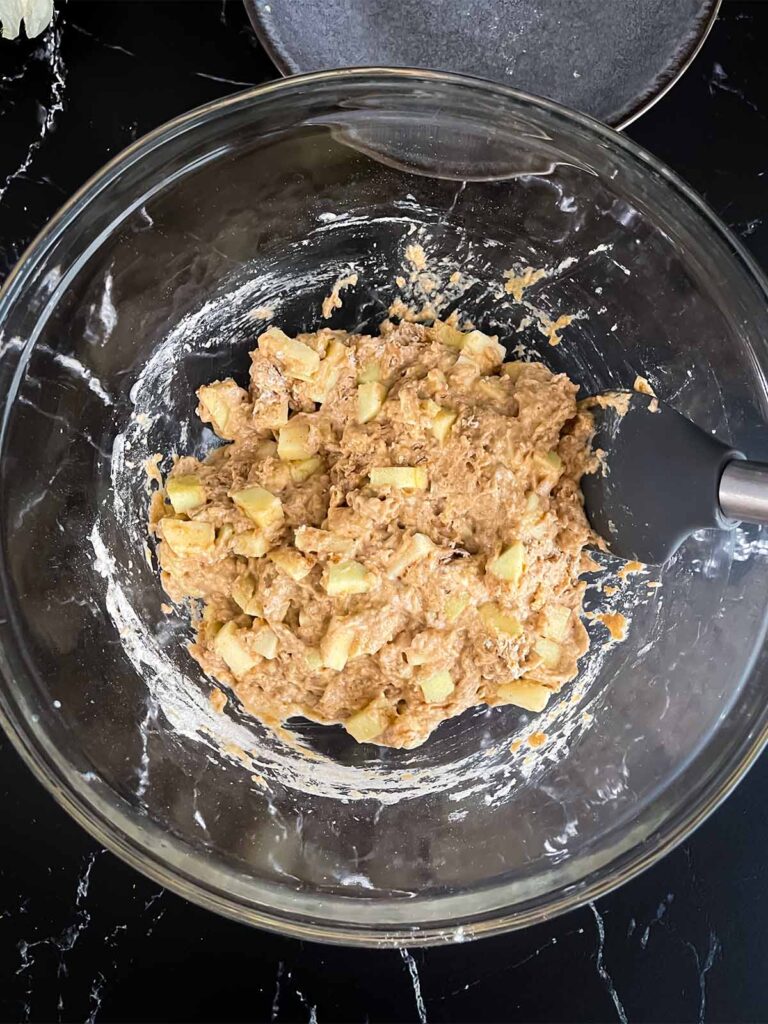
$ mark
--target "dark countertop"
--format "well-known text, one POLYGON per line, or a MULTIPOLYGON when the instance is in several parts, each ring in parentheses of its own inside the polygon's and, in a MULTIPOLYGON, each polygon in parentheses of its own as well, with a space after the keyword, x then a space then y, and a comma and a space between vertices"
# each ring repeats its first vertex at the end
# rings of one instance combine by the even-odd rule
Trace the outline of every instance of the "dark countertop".
MULTIPOLYGON (((768 982, 762 974, 768 953, 768 869, 766 865, 768 761, 764 756, 746 781, 693 837, 652 869, 611 896, 548 924, 491 940, 431 950, 373 952, 311 945, 273 936, 223 920, 165 892, 98 847, 47 795, 2 737, 0 744, 0 1016, 3 1021, 442 1021, 768 1021, 768 982)), ((0 281, 39 228, 86 178, 133 139, 184 110, 274 76, 237 0, 173 3, 69 1, 52 28, 37 41, 0 42, 0 281)), ((689 181, 740 236, 763 266, 768 269, 768 79, 764 40, 768 32, 768 3, 727 0, 710 38, 683 80, 627 132, 689 181)))

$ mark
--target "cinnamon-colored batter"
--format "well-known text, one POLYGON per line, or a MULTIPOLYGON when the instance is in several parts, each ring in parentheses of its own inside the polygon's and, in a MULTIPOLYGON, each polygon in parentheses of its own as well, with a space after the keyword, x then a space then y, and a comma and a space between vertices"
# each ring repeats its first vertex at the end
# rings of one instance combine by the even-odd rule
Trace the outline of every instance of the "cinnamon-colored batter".
POLYGON ((203 609, 191 653, 206 672, 232 689, 248 711, 272 724, 300 714, 322 723, 343 723, 356 740, 396 747, 417 747, 443 721, 474 705, 510 703, 536 712, 571 677, 589 642, 580 618, 584 586, 578 576, 589 563, 582 548, 593 539, 583 511, 579 477, 592 463, 590 413, 576 406, 576 384, 536 363, 504 362, 504 349, 493 339, 475 330, 465 335, 438 320, 432 326, 384 321, 379 337, 325 329, 291 339, 274 327, 261 335, 252 357, 248 390, 229 379, 199 389, 198 413, 226 443, 203 461, 181 457, 170 474, 152 515, 165 589, 173 599, 200 598, 203 609))

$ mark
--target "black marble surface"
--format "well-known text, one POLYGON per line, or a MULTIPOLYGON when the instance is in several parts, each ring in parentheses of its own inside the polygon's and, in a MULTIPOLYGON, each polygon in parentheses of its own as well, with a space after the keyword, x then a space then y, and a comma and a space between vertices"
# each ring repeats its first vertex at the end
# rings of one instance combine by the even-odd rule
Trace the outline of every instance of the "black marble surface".
MULTIPOLYGON (((645 874, 609 897, 548 924, 499 938, 434 950, 373 952, 314 946, 248 929, 202 911, 144 879, 100 848, 42 791, 3 737, 0 741, 0 1018, 4 1021, 320 1021, 768 1021, 768 813, 768 761, 764 756, 741 787, 690 840, 645 874)), ((133 139, 179 112, 273 76, 237 0, 186 2, 71 1, 60 9, 54 27, 36 41, 0 42, 0 280, 51 213, 96 169, 133 139)), ((628 133, 685 177, 744 240, 762 265, 768 269, 768 3, 727 0, 710 38, 684 79, 628 133)))

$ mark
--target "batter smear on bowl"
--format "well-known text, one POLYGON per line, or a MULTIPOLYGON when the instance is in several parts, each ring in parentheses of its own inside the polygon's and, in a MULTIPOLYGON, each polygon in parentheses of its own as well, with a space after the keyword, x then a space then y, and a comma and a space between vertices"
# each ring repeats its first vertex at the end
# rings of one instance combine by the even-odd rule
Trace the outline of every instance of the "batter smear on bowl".
POLYGON ((585 584, 578 577, 591 563, 584 546, 596 541, 584 515, 579 478, 593 467, 591 414, 576 403, 577 384, 537 363, 508 362, 498 341, 476 330, 464 334, 443 321, 428 325, 384 322, 377 337, 327 329, 291 338, 274 326, 258 338, 247 391, 230 378, 199 388, 198 415, 226 442, 204 460, 180 457, 151 507, 164 587, 172 599, 196 598, 202 603, 191 653, 207 673, 233 690, 247 711, 271 725, 299 714, 320 723, 342 723, 357 741, 409 748, 420 745, 441 722, 477 704, 512 704, 536 713, 576 672, 589 641, 580 617, 585 584))

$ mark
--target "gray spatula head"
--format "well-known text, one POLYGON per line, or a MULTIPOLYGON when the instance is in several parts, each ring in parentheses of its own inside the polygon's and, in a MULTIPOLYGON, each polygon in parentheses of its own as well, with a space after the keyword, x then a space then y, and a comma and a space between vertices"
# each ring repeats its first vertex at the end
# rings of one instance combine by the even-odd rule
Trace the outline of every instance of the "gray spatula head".
POLYGON ((731 529, 739 519, 768 523, 768 466, 746 462, 743 455, 703 431, 673 409, 642 393, 617 392, 591 399, 596 426, 594 449, 601 452, 602 469, 581 478, 587 515, 593 528, 607 541, 611 551, 621 557, 651 564, 665 562, 693 531, 704 528, 731 529))

